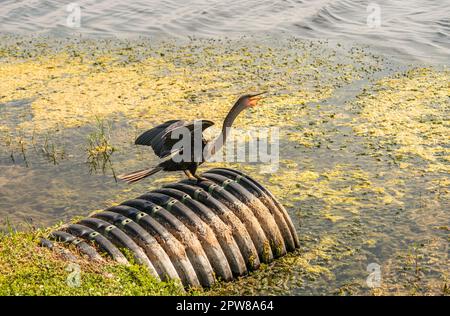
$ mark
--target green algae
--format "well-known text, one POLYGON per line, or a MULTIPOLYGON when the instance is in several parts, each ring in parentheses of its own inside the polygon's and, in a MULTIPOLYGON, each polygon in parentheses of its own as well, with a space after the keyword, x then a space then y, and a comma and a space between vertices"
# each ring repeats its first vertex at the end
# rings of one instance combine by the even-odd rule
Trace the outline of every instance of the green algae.
POLYGON ((437 71, 427 68, 416 68, 390 78, 382 79, 375 84, 374 88, 357 96, 357 101, 350 103, 351 108, 359 111, 352 127, 358 135, 368 136, 372 140, 377 141, 377 146, 391 149, 390 156, 403 168, 411 168, 415 158, 419 158, 423 162, 428 163, 426 171, 449 172, 448 165, 448 156, 449 152, 446 146, 450 132, 449 121, 450 74, 449 70, 437 71))
MULTIPOLYGON (((298 105, 319 101, 330 96, 335 88, 362 77, 364 71, 351 64, 352 59, 346 63, 338 62, 335 51, 331 49, 320 54, 323 45, 311 42, 308 50, 316 50, 317 54, 304 54, 308 43, 292 41, 289 47, 273 47, 265 45, 248 46, 247 41, 222 44, 195 41, 173 49, 168 43, 155 48, 149 47, 152 52, 164 50, 164 54, 157 56, 151 55, 143 57, 138 62, 122 61, 120 47, 107 47, 90 57, 85 51, 74 54, 63 51, 74 48, 69 45, 55 53, 28 59, 12 56, 0 64, 0 73, 2 77, 0 102, 34 98, 32 105, 33 121, 19 124, 26 131, 31 127, 39 129, 51 129, 61 124, 65 127, 71 127, 92 122, 93 118, 122 114, 139 124, 150 122, 164 111, 169 119, 176 114, 191 119, 200 115, 197 105, 204 104, 200 113, 216 120, 222 118, 228 109, 224 104, 232 104, 237 95, 250 91, 268 91, 277 97, 268 97, 266 102, 271 106, 260 107, 251 118, 251 123, 261 126, 272 125, 280 110, 289 112, 286 124, 304 115, 298 105)), ((248 118, 242 117, 242 124, 249 123, 248 118)))

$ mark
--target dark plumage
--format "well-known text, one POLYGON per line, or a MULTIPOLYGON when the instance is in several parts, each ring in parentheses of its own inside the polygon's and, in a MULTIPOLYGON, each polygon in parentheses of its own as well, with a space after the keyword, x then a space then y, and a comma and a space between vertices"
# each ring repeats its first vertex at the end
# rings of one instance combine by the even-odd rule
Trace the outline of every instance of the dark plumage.
POLYGON ((214 122, 205 120, 200 120, 193 122, 186 122, 182 120, 172 120, 157 126, 143 133, 135 140, 135 144, 142 145, 151 146, 156 155, 161 158, 164 158, 173 153, 173 146, 177 143, 179 139, 173 139, 172 135, 182 129, 186 129, 190 131, 193 138, 195 134, 195 128, 199 129, 200 127, 202 132, 207 128, 215 124, 214 122))
POLYGON ((118 176, 118 178, 129 183, 133 183, 156 173, 162 170, 167 171, 184 171, 187 176, 191 179, 202 179, 196 173, 198 166, 205 161, 204 153, 205 147, 209 146, 206 152, 212 155, 220 149, 224 144, 228 134, 228 130, 232 125, 237 116, 245 109, 251 107, 256 106, 260 93, 253 95, 246 95, 239 98, 229 112, 224 121, 221 134, 212 142, 207 142, 203 135, 204 130, 214 125, 214 122, 206 120, 199 120, 192 122, 188 122, 181 120, 171 120, 157 126, 143 133, 135 140, 135 144, 140 145, 150 146, 158 157, 162 159, 170 157, 159 164, 154 168, 149 168, 118 176), (180 140, 180 134, 187 138, 189 142, 183 142, 183 145, 188 145, 190 148, 175 146, 180 140), (190 151, 190 157, 187 159, 183 156, 184 150, 190 151), (198 148, 193 145, 197 143, 202 144, 198 148), (188 135, 183 135, 182 132, 188 132, 188 135))

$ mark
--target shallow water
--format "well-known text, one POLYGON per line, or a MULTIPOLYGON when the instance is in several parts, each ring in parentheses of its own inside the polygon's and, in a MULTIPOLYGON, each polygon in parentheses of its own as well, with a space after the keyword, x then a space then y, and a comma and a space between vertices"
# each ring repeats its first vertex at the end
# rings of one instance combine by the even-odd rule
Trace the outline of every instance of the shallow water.
POLYGON ((240 36, 244 34, 285 34, 307 39, 329 39, 369 45, 400 60, 421 61, 432 63, 446 63, 450 54, 450 7, 446 1, 408 0, 383 0, 377 1, 353 0, 248 0, 244 1, 198 0, 187 1, 159 0, 144 1, 92 0, 73 1, 80 6, 80 28, 68 27, 67 20, 71 12, 67 11, 68 1, 48 0, 2 0, 0 10, 0 24, 2 32, 28 34, 77 35, 101 37, 115 36, 125 38, 140 36, 163 37, 183 37, 192 36, 203 37, 240 36))
MULTIPOLYGON (((271 91, 263 107, 242 114, 235 126, 276 126, 280 128, 280 168, 276 174, 260 174, 260 165, 252 163, 225 164, 252 174, 275 194, 287 208, 297 228, 301 243, 300 250, 237 282, 218 286, 211 293, 235 294, 448 294, 449 194, 449 133, 448 8, 440 1, 380 1, 382 23, 379 29, 367 28, 367 1, 230 1, 225 5, 217 1, 194 1, 187 5, 169 1, 135 2, 103 1, 80 1, 82 8, 81 28, 73 30, 65 26, 65 5, 58 1, 3 1, 0 13, 1 32, 0 46, 0 227, 23 229, 52 225, 105 208, 182 177, 178 174, 165 175, 131 186, 116 182, 114 175, 155 164, 157 160, 148 149, 134 146, 133 141, 140 132, 162 121, 177 118, 204 118, 220 122, 237 96, 248 91, 271 91), (381 287, 367 287, 368 267, 372 263, 379 264, 382 272, 381 287), (187 39, 191 34, 206 39, 187 39)), ((208 163, 203 170, 217 165, 208 163)))

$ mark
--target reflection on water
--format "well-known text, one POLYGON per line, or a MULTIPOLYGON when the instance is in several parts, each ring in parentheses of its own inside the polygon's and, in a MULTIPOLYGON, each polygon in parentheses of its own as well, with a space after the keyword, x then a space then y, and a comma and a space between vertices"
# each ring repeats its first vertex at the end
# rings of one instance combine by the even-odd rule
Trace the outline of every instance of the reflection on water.
POLYGON ((236 96, 249 91, 270 90, 263 107, 247 112, 236 121, 236 126, 279 126, 281 130, 281 166, 276 174, 259 174, 258 164, 229 164, 255 176, 279 197, 290 213, 299 232, 302 249, 249 277, 213 290, 221 294, 239 293, 284 294, 443 293, 448 277, 449 184, 448 125, 443 124, 448 108, 448 70, 427 68, 410 69, 357 46, 336 45, 323 41, 306 41, 291 39, 194 40, 183 43, 164 41, 157 45, 146 40, 132 41, 83 41, 35 39, 30 42, 14 36, 5 38, 0 49, 0 75, 4 79, 0 83, 0 212, 4 229, 8 221, 22 229, 24 222, 34 226, 43 226, 85 215, 179 178, 180 174, 170 174, 131 186, 115 182, 114 174, 154 165, 157 161, 148 148, 135 147, 132 142, 140 132, 162 121, 177 118, 205 118, 220 123, 236 96), (366 287, 367 266, 372 263, 380 264, 383 275, 382 288, 372 289, 366 287))
POLYGON ((71 13, 66 10, 69 1, 53 0, 7 0, 1 2, 0 13, 1 31, 11 33, 72 35, 134 37, 142 35, 154 37, 180 36, 184 38, 188 36, 214 37, 223 36, 237 36, 254 33, 288 34, 307 39, 330 39, 369 44, 395 56, 399 60, 407 59, 411 61, 417 60, 438 63, 445 63, 450 53, 449 35, 450 27, 450 7, 446 1, 406 0, 380 0, 376 1, 358 0, 278 0, 234 0, 230 1, 214 0, 196 0, 186 1, 164 0, 138 1, 98 0, 82 0, 73 2, 80 5, 81 15, 80 28, 73 29, 67 26, 67 19, 71 13), (372 27, 371 21, 380 20, 380 27, 372 27), (380 17, 374 20, 371 15, 378 12, 380 17))

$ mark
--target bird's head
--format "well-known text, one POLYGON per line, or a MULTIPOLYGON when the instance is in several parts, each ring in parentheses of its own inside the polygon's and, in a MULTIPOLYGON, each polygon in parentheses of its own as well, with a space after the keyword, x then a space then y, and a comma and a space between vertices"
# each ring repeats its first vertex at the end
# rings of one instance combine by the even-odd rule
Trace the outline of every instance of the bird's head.
POLYGON ((248 94, 240 97, 237 102, 241 107, 246 108, 255 107, 259 105, 258 102, 263 97, 259 96, 262 95, 264 92, 260 93, 254 94, 248 94))

